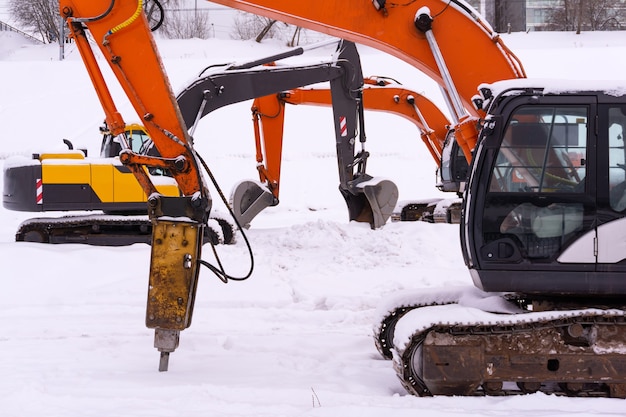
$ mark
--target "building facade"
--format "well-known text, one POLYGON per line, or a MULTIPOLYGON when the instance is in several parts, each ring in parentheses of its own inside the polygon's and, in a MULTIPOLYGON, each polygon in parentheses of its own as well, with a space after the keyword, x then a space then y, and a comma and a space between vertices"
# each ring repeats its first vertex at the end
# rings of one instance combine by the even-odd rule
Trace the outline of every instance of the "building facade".
POLYGON ((626 0, 468 0, 469 4, 473 7, 489 22, 496 32, 502 33, 507 32, 557 30, 575 30, 578 26, 579 19, 581 30, 621 30, 626 29, 626 0), (569 4, 568 18, 559 24, 554 24, 551 19, 556 11, 565 14, 565 1, 569 4), (583 1, 583 8, 578 12, 579 1, 583 1), (579 18, 578 13, 583 14, 579 18))

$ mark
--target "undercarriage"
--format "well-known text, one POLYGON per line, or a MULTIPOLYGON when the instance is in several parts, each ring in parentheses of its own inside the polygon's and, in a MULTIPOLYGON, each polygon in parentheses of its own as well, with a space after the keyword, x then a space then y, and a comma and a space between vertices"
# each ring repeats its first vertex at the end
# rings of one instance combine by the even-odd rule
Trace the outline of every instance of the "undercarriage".
MULTIPOLYGON (((146 215, 127 216, 123 215, 82 215, 58 217, 34 218, 25 221, 20 225, 16 234, 16 241, 21 241, 43 243, 78 243, 102 246, 123 246, 138 243, 150 244, 152 237, 152 224, 146 215)), ((235 244, 235 230, 233 225, 225 219, 220 217, 212 217, 205 228, 204 243, 221 244, 235 244)))
POLYGON ((531 303, 508 294, 499 295, 487 294, 473 288, 467 288, 467 292, 455 289, 439 295, 428 303, 425 297, 412 305, 404 305, 390 311, 386 317, 388 325, 377 327, 377 347, 381 348, 381 334, 393 338, 393 343, 384 344, 385 350, 380 353, 391 352, 396 372, 403 385, 411 394, 420 396, 443 395, 506 395, 539 392, 570 396, 592 396, 626 398, 626 320, 624 309, 607 303, 593 307, 587 306, 576 309, 536 311, 540 306, 553 303, 531 303))

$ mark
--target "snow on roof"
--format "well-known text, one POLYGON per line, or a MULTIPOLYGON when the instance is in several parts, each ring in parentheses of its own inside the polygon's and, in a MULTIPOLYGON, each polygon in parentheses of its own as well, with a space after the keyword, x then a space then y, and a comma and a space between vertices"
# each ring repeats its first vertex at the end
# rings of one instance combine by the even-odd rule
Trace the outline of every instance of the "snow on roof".
POLYGON ((617 97, 626 95, 626 80, 577 80, 555 79, 534 79, 513 79, 500 81, 488 84, 481 84, 478 89, 488 88, 494 97, 501 94, 507 90, 525 88, 534 88, 543 90, 544 94, 560 94, 582 92, 601 92, 607 95, 617 97))

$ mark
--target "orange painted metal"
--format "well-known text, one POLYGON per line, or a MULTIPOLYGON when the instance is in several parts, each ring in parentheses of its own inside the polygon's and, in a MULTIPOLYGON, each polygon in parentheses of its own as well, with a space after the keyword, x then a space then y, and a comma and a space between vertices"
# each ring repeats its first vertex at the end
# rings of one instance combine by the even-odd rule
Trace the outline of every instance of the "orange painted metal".
MULTIPOLYGON (((273 95, 256 98, 252 107, 257 155, 257 167, 261 182, 266 182, 275 197, 279 198, 279 191, 285 110, 286 104, 301 105, 332 106, 330 90, 321 88, 300 88, 273 95)), ((437 165, 439 164, 449 121, 436 105, 420 94, 398 85, 375 85, 374 79, 367 79, 363 91, 363 102, 365 110, 385 112, 405 118, 415 124, 424 143, 437 165), (413 97, 413 104, 408 100, 413 97), (416 112, 418 108, 421 116, 416 112)))
POLYGON ((438 68, 425 36, 414 25, 415 14, 423 7, 428 7, 434 20, 431 26, 459 94, 470 115, 480 116, 472 105, 471 99, 477 92, 478 84, 494 82, 505 79, 524 78, 525 74, 522 64, 485 22, 467 12, 451 1, 431 0, 388 2, 385 9, 378 10, 370 0, 328 0, 306 1, 284 0, 209 0, 209 1, 282 21, 295 25, 369 46, 390 54, 416 67, 445 87, 438 68))
POLYGON ((256 98, 253 103, 252 107, 253 121, 255 137, 257 168, 261 182, 266 182, 274 197, 278 198, 279 194, 280 179, 282 156, 283 138, 285 111, 285 102, 280 99, 278 95, 271 95, 256 98), (263 162, 265 158, 265 165, 263 162))
MULTIPOLYGON (((91 42, 96 44, 109 65, 163 158, 176 158, 182 156, 188 163, 188 169, 182 172, 172 172, 183 194, 189 195, 204 189, 193 155, 187 145, 190 141, 185 124, 181 115, 145 16, 141 9, 142 1, 128 0, 118 0, 114 3, 109 0, 60 0, 60 13, 67 21, 99 98, 106 115, 106 120, 115 135, 123 132, 124 122, 116 108, 90 43, 81 27, 84 25, 93 36, 91 42)), ((146 189, 145 178, 137 178, 146 189)), ((142 170, 133 170, 138 174, 142 170)))

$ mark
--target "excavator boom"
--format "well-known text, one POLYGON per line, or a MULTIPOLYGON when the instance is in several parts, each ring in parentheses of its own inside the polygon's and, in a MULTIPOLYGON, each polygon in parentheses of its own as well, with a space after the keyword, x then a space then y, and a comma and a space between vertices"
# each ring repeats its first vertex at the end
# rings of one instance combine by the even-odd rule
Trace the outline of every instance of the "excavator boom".
POLYGON ((392 55, 416 67, 446 88, 443 77, 424 34, 414 26, 417 12, 428 7, 434 17, 433 30, 437 32, 439 48, 446 60, 451 77, 467 110, 474 113, 471 100, 476 94, 479 83, 525 77, 525 72, 520 62, 482 18, 464 1, 423 0, 418 2, 388 3, 383 0, 366 1, 360 0, 347 0, 343 1, 323 0, 314 2, 285 0, 209 0, 209 1, 267 17, 372 47, 392 55), (483 61, 486 55, 489 59, 483 61))
MULTIPOLYGON (((106 114, 106 121, 113 134, 118 135, 122 133, 125 125, 111 97, 85 33, 85 28, 89 31, 119 81, 123 89, 163 158, 177 158, 185 154, 188 163, 193 164, 188 147, 189 137, 174 96, 142 8, 143 0, 119 2, 104 0, 91 1, 61 0, 60 5, 61 13, 66 19, 106 114)), ((184 195, 190 195, 204 188, 198 175, 189 175, 191 171, 181 172, 177 169, 173 173, 184 195)))
MULTIPOLYGON (((339 175, 339 189, 346 200, 350 220, 369 222, 373 229, 383 226, 391 215, 397 201, 397 187, 390 180, 378 180, 366 174, 365 163, 368 154, 361 151, 355 154, 356 135, 362 143, 365 138, 361 96, 364 82, 361 70, 360 58, 354 42, 332 41, 338 45, 332 60, 326 63, 296 66, 282 65, 265 65, 287 57, 301 54, 302 47, 273 56, 247 63, 227 66, 209 71, 205 70, 180 93, 177 98, 184 120, 193 129, 200 119, 216 109, 237 102, 303 86, 329 81, 331 85, 326 103, 333 106, 339 175)), ((241 225, 247 226, 252 218, 266 207, 278 204, 276 181, 270 179, 265 186, 254 181, 243 181, 236 186, 232 194, 231 202, 235 217, 241 225)), ((272 142, 266 141, 268 157, 273 174, 263 173, 263 168, 259 166, 262 181, 273 178, 280 169, 280 156, 282 141, 282 119, 280 110, 275 119, 280 125, 274 123, 280 130, 272 142)), ((261 148, 257 134, 257 155, 261 148)), ((257 162, 261 161, 263 157, 257 157, 257 162)), ((261 117, 258 113, 253 117, 261 117)))
MULTIPOLYGON (((332 106, 331 90, 327 88, 309 87, 289 90, 255 99, 252 106, 253 120, 257 159, 257 168, 261 182, 268 188, 277 202, 280 194, 282 150, 284 123, 287 105, 332 106)), ((436 163, 439 164, 449 121, 439 108, 426 97, 399 84, 392 83, 383 77, 371 77, 364 80, 363 101, 365 110, 385 112, 405 118, 415 124, 424 143, 436 163)), ((240 223, 244 224, 252 220, 252 213, 241 215, 240 223)), ((250 187, 251 183, 242 183, 241 187, 250 187)))
MULTIPOLYGON (((424 95, 397 84, 377 84, 377 78, 373 77, 365 80, 365 85, 363 91, 363 98, 366 110, 383 112, 393 114, 404 118, 415 124, 426 147, 436 164, 440 162, 444 142, 447 132, 446 126, 450 124, 449 120, 437 106, 424 95)), ((328 90, 312 88, 306 89, 302 88, 286 92, 276 98, 288 104, 320 105, 325 106, 330 105, 330 95, 328 90)))

